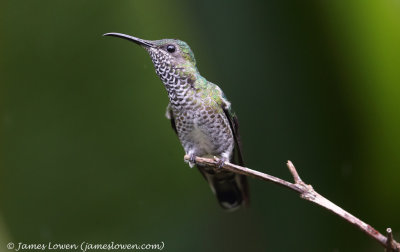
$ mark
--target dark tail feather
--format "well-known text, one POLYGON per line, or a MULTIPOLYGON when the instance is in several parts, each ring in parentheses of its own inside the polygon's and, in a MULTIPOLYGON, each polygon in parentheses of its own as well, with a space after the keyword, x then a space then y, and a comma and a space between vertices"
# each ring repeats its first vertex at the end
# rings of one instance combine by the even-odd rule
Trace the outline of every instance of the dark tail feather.
POLYGON ((211 169, 204 168, 202 167, 198 167, 200 172, 201 172, 208 182, 213 192, 214 192, 221 207, 227 210, 232 211, 238 208, 243 205, 248 205, 248 197, 247 180, 245 176, 229 172, 223 171, 216 173, 211 169))
MULTIPOLYGON (((234 210, 240 207, 241 205, 246 204, 246 200, 243 189, 239 185, 238 181, 234 180, 222 180, 220 181, 215 181, 213 185, 214 187, 216 196, 222 208, 226 209, 227 210, 234 210)), ((235 176, 239 176, 241 175, 237 175, 235 176)))

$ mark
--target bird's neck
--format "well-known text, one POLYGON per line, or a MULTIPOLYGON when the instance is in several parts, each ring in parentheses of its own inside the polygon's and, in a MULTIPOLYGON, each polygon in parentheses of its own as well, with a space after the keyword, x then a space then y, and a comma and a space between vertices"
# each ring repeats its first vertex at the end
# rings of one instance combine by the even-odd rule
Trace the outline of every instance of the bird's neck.
POLYGON ((161 80, 166 88, 171 105, 173 107, 180 109, 187 104, 186 99, 191 96, 195 94, 195 83, 198 78, 201 77, 196 67, 188 67, 172 66, 171 68, 167 67, 164 69, 160 69, 156 71, 161 80))
POLYGON ((176 67, 172 66, 171 68, 167 67, 164 69, 162 68, 156 71, 161 80, 164 84, 170 98, 176 96, 181 96, 186 94, 188 90, 190 90, 195 82, 197 77, 200 75, 195 67, 190 69, 185 67, 185 68, 176 67))

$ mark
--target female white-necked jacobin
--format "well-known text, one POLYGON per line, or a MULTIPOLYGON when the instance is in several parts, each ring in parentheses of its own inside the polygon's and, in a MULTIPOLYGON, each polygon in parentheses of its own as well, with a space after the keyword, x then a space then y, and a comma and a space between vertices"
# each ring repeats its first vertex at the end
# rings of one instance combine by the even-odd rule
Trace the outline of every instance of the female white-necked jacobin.
MULTIPOLYGON (((184 42, 176 39, 146 40, 119 33, 107 33, 103 36, 113 36, 129 40, 143 47, 150 55, 157 74, 161 79, 167 91, 170 102, 167 107, 166 115, 178 137, 187 155, 191 157, 189 164, 192 168, 195 164, 194 156, 205 157, 219 157, 222 165, 226 160, 243 166, 243 161, 240 143, 237 118, 231 110, 231 105, 219 87, 203 78, 197 69, 194 55, 189 46, 184 42)), ((222 207, 228 210, 233 210, 248 203, 248 189, 246 177, 221 169, 215 169, 211 167, 196 165, 201 173, 207 181, 222 207)))

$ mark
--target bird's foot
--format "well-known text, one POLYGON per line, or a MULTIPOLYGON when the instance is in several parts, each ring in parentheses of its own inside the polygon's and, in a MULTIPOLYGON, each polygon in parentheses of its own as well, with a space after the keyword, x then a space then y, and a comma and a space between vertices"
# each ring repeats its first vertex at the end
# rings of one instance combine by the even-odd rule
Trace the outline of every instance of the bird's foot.
POLYGON ((225 164, 225 163, 227 160, 226 158, 222 157, 218 159, 215 157, 214 158, 216 161, 217 159, 217 167, 218 169, 222 168, 225 164))
POLYGON ((195 158, 197 157, 192 153, 193 154, 189 154, 190 158, 189 156, 189 161, 188 161, 190 168, 193 168, 195 166, 196 162, 195 158))
POLYGON ((197 157, 192 153, 193 154, 190 154, 189 162, 194 163, 195 165, 196 161, 195 158, 197 157))

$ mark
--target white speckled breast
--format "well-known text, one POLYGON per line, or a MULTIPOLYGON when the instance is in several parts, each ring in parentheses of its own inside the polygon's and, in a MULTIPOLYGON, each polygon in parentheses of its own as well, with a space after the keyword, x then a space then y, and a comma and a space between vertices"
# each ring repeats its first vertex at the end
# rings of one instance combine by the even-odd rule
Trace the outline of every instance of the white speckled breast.
POLYGON ((210 155, 223 157, 229 160, 234 146, 233 134, 230 128, 229 122, 222 110, 211 97, 201 98, 199 94, 193 86, 195 80, 189 78, 184 76, 179 72, 180 70, 170 65, 171 56, 162 51, 154 50, 150 48, 148 51, 151 57, 155 67, 157 75, 160 77, 166 88, 168 95, 179 138, 187 154, 193 154, 197 156, 205 156, 210 155))

